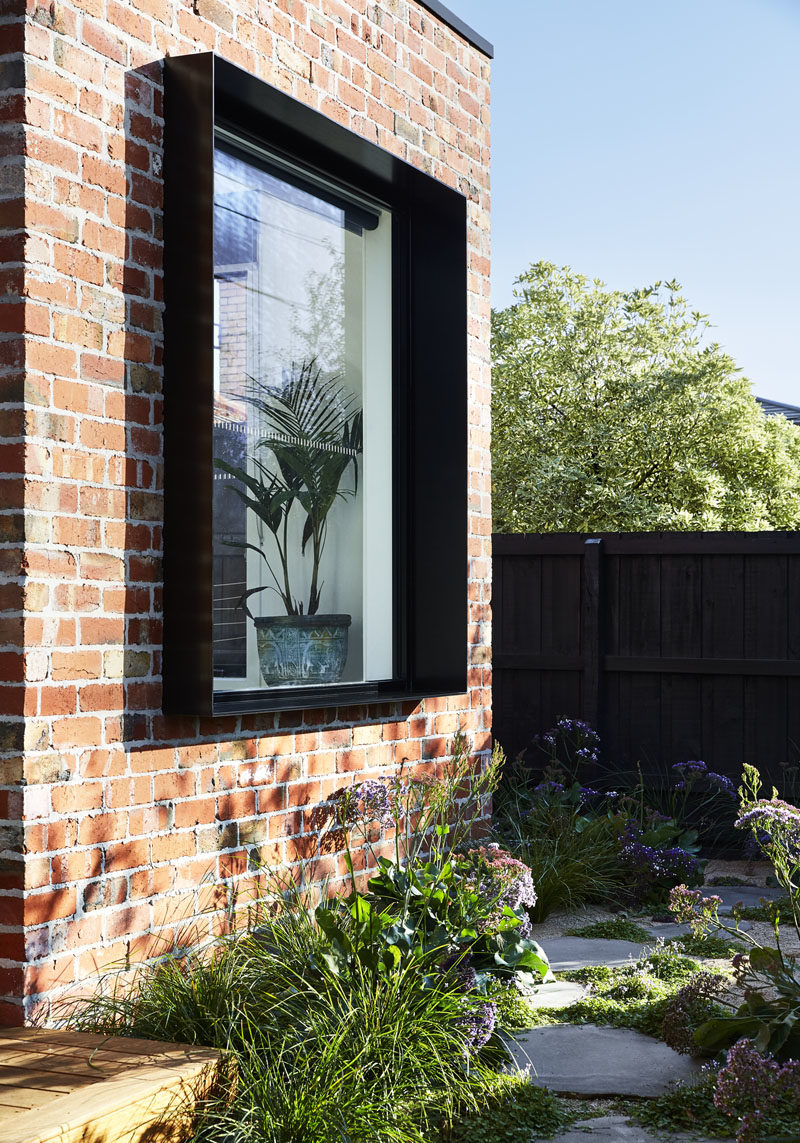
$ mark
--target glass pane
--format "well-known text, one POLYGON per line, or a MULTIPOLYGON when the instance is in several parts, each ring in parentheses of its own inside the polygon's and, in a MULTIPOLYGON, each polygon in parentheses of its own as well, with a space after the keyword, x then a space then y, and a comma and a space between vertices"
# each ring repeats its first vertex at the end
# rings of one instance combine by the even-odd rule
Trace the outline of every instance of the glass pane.
POLYGON ((392 617, 391 360, 391 218, 388 211, 269 159, 219 140, 215 154, 214 275, 214 670, 217 690, 319 685, 391 678, 393 674, 392 617))

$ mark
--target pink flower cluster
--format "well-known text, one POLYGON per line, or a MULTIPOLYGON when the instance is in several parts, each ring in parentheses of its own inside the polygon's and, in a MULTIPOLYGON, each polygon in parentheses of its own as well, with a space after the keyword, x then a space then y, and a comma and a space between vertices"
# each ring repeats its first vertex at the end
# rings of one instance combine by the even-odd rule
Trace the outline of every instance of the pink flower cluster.
POLYGON ((690 924, 694 934, 699 935, 718 925, 718 911, 723 899, 716 895, 705 897, 700 890, 689 889, 684 883, 673 887, 670 892, 669 901, 669 909, 678 922, 690 924))
POLYGON ((485 922, 485 929, 497 928, 506 906, 516 913, 534 906, 537 899, 530 868, 522 862, 514 858, 495 842, 468 850, 464 857, 471 867, 464 880, 475 889, 492 909, 485 922))

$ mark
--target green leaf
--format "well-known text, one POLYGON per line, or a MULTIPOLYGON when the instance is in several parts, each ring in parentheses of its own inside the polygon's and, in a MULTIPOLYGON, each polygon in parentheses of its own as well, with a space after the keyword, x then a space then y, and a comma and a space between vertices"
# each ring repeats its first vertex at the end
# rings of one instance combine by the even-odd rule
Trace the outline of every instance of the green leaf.
POLYGON ((759 946, 755 946, 749 952, 749 962, 752 969, 758 972, 764 972, 771 974, 782 971, 781 959, 780 955, 775 949, 759 946))
POLYGON ((373 910, 372 906, 367 899, 359 895, 352 901, 350 908, 350 912, 352 916, 357 922, 362 923, 367 922, 373 916, 373 910))
POLYGON ((735 1016, 729 1017, 713 1018, 703 1023, 695 1030, 694 1039, 698 1046, 709 1052, 713 1053, 743 1037, 753 1037, 763 1025, 760 1020, 754 1017, 735 1016))

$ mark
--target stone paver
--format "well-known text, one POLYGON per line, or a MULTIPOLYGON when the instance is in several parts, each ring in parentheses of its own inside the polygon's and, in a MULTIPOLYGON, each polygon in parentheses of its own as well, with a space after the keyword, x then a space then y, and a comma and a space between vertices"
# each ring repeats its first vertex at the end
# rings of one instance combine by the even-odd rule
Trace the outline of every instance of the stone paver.
POLYGON ((657 944, 644 945, 626 941, 572 937, 561 937, 547 940, 544 945, 553 972, 569 971, 586 966, 608 965, 614 967, 625 965, 648 953, 657 944))
POLYGON ((560 1093, 590 1096, 620 1095, 652 1098, 668 1090, 675 1081, 691 1081, 701 1070, 701 1063, 679 1054, 663 1043, 635 1031, 587 1025, 559 1025, 537 1028, 518 1034, 507 1042, 516 1070, 530 1069, 531 1082, 560 1093))
MULTIPOLYGON (((692 928, 687 924, 652 922, 644 922, 643 927, 656 939, 668 940, 672 938, 689 934, 692 928)), ((746 932, 752 927, 750 922, 746 921, 739 921, 739 928, 742 932, 746 932)), ((721 930, 716 930, 720 935, 724 935, 721 930)))
POLYGON ((691 932, 691 927, 687 924, 681 924, 674 922, 642 922, 642 927, 656 939, 666 940, 685 935, 691 932))
POLYGON ((719 911, 722 916, 730 915, 733 905, 739 903, 749 906, 758 906, 763 898, 770 900, 784 896, 783 889, 751 886, 732 887, 728 886, 714 887, 704 887, 704 893, 717 895, 723 899, 719 911))
MULTIPOLYGON (((653 1135, 640 1125, 628 1123, 627 1117, 611 1115, 578 1121, 566 1131, 555 1136, 556 1143, 613 1143, 653 1143, 657 1139, 662 1143, 697 1143, 697 1136, 679 1134, 666 1136, 660 1132, 658 1136, 653 1135)), ((710 1140, 706 1143, 719 1143, 719 1141, 710 1140)))
MULTIPOLYGON (((691 1082, 701 1070, 701 1063, 679 1054, 661 1042, 632 1030, 584 1025, 558 1025, 533 1029, 505 1038, 512 1058, 510 1067, 527 1072, 532 1083, 565 1095, 652 1098, 670 1089, 677 1082, 691 1082)), ((626 941, 561 936, 544 941, 552 969, 559 973, 589 966, 623 967, 647 954, 661 942, 690 933, 690 925, 650 921, 642 924, 652 937, 652 945, 626 941)), ((622 1116, 609 1115, 580 1121, 556 1137, 557 1143, 583 1143, 589 1138, 595 1143, 654 1143, 667 1137, 656 1136, 622 1116)), ((539 987, 532 1005, 544 1008, 564 1007, 582 998, 589 989, 572 982, 558 981, 539 987)), ((723 887, 715 890, 724 900, 720 911, 724 916, 736 902, 758 903, 759 898, 776 896, 778 891, 748 887, 723 887)), ((696 1143, 695 1136, 672 1134, 668 1143, 696 1143)), ((749 922, 740 923, 743 930, 750 928, 749 922)))
POLYGON ((583 998, 589 990, 585 985, 568 981, 555 981, 538 987, 535 994, 529 1001, 531 1007, 536 1008, 554 1009, 568 1006, 583 998))

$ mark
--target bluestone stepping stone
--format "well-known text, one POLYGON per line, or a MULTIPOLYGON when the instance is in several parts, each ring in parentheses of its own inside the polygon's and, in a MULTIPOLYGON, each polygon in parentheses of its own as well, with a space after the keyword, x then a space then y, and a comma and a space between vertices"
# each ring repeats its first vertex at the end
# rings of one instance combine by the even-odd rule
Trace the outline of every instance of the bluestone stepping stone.
MULTIPOLYGON (((590 1140, 594 1143, 653 1143, 657 1139, 663 1143, 665 1137, 661 1132, 657 1137, 638 1124, 629 1124, 626 1116, 611 1115, 578 1121, 567 1130, 555 1136, 556 1143, 585 1143, 590 1140)), ((679 1134, 668 1136, 669 1143, 698 1143, 697 1136, 679 1134)), ((720 1143, 709 1139, 706 1143, 720 1143)))
POLYGON ((566 1007, 582 999, 588 993, 588 989, 585 985, 568 981, 556 981, 539 986, 535 994, 529 1001, 530 1007, 550 1009, 566 1007))
POLYGON ((592 1096, 618 1095, 652 1098, 666 1091, 677 1081, 692 1081, 701 1070, 701 1063, 676 1052, 663 1043, 635 1031, 586 1024, 582 1025, 556 1025, 531 1029, 506 1040, 514 1062, 511 1066, 521 1071, 530 1069, 530 1082, 559 1093, 592 1096))
MULTIPOLYGON (((687 924, 651 922, 644 922, 643 927, 656 939, 668 940, 691 933, 691 926, 687 924)), ((745 932, 752 928, 751 922, 743 920, 738 925, 740 931, 745 932)), ((724 935, 721 929, 716 928, 711 931, 712 935, 724 935)))
POLYGON ((730 915, 732 907, 738 903, 748 906, 757 906, 761 904, 761 899, 774 900, 785 895, 783 889, 753 886, 744 886, 734 887, 728 886, 712 887, 704 887, 703 892, 707 895, 715 895, 722 898, 722 904, 719 909, 720 915, 726 916, 730 915))
POLYGON ((582 967, 604 965, 615 967, 625 965, 640 958, 656 946, 656 942, 646 945, 620 940, 596 939, 565 936, 545 941, 544 946, 550 965, 554 972, 575 970, 582 967))
POLYGON ((666 940, 691 933, 691 927, 687 924, 681 924, 674 922, 643 922, 642 927, 656 939, 666 940))

